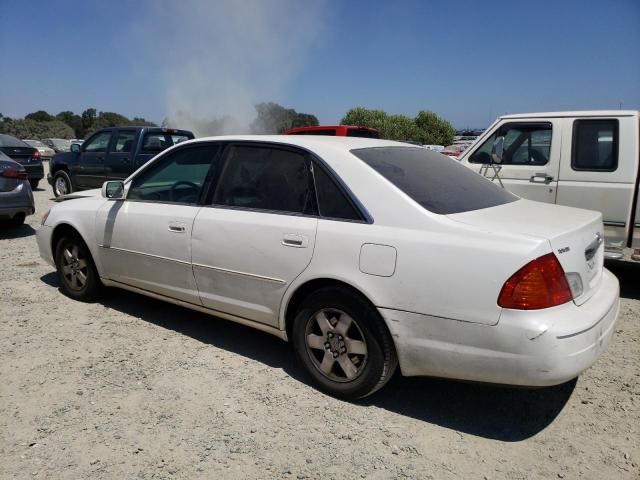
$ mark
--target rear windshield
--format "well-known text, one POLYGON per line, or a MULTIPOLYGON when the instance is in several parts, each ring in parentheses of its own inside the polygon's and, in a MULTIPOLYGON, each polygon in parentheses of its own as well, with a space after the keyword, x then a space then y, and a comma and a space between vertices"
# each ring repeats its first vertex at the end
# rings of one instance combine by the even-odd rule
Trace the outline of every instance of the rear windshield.
POLYGON ((412 147, 380 147, 374 148, 357 149, 350 151, 383 176, 424 208, 436 214, 453 214, 496 206, 514 201, 518 198, 455 160, 428 149, 412 147))
POLYGON ((334 129, 314 129, 310 130, 304 130, 296 132, 290 133, 290 135, 305 135, 328 136, 336 136, 336 130, 334 129))
POLYGON ((30 147, 29 145, 22 141, 16 138, 9 135, 0 134, 0 147, 30 147))
POLYGON ((164 150, 178 143, 192 139, 193 137, 186 134, 159 132, 147 132, 144 137, 142 148, 143 152, 148 153, 156 153, 164 150))
POLYGON ((350 128, 347 131, 347 136, 352 137, 375 138, 380 138, 378 131, 366 129, 350 128))

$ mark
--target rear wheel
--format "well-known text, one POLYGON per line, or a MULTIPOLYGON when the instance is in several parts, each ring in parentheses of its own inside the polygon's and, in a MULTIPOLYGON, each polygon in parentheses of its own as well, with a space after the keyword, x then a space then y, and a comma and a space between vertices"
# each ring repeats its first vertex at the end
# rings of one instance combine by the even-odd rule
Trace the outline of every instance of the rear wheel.
POLYGON ((364 298, 345 289, 332 287, 315 291, 304 301, 294 320, 293 331, 293 346, 299 360, 321 390, 336 397, 348 399, 356 399, 370 395, 383 386, 392 377, 397 365, 397 358, 391 337, 378 311, 364 298))
POLYGON ((12 218, 8 221, 8 225, 14 227, 18 227, 24 224, 26 217, 24 213, 18 213, 12 218))
POLYGON ((39 180, 29 180, 30 185, 32 190, 38 189, 37 188, 39 184, 39 180))
POLYGON ((67 172, 62 170, 60 170, 54 174, 53 181, 53 192, 56 198, 57 197, 71 193, 72 193, 72 187, 71 180, 67 172))
POLYGON ((55 255, 55 260, 58 276, 64 293, 68 296, 74 299, 87 302, 91 302, 97 298, 102 287, 98 274, 89 251, 84 242, 80 239, 78 235, 69 235, 62 238, 57 245, 55 255))

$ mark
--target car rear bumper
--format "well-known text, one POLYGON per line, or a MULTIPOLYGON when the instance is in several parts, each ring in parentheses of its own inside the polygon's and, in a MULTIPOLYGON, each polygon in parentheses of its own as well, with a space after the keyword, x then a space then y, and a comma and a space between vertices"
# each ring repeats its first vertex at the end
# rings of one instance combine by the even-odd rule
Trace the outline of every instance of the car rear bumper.
POLYGON ((586 302, 578 307, 572 302, 549 309, 534 311, 503 310, 498 325, 491 326, 387 309, 380 309, 390 328, 397 350, 402 374, 409 376, 423 375, 493 383, 527 386, 546 386, 559 384, 574 378, 592 365, 605 350, 612 336, 619 309, 619 286, 617 278, 605 269, 598 291, 586 302))
POLYGON ((27 216, 35 213, 35 205, 33 195, 31 189, 26 181, 21 181, 13 190, 6 192, 0 192, 0 219, 11 219, 20 214, 27 216))
POLYGON ((23 206, 16 206, 8 207, 0 206, 0 220, 12 219, 19 214, 23 214, 26 216, 31 215, 35 212, 35 208, 30 205, 25 205, 23 206))
POLYGON ((37 229, 36 234, 36 239, 39 250, 40 255, 42 259, 46 261, 50 265, 55 267, 55 263, 51 246, 51 239, 53 231, 52 227, 46 225, 42 225, 37 229))
POLYGON ((44 178, 44 169, 42 163, 40 163, 31 165, 27 164, 22 164, 26 171, 29 180, 38 180, 44 178))

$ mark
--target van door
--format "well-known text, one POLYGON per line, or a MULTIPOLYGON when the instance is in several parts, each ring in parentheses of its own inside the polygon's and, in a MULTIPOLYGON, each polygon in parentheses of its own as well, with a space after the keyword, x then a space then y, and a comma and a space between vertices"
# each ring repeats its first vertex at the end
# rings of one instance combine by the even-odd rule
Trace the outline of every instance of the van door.
MULTIPOLYGON (((509 119, 501 122, 480 142, 478 146, 463 154, 461 161, 478 172, 482 166, 490 163, 493 144, 498 136, 504 136, 504 152, 499 174, 506 189, 523 198, 549 203, 555 203, 560 159, 561 130, 559 119, 529 120, 515 120, 509 119)), ((489 169, 490 175, 494 173, 489 169)))
POLYGON ((610 251, 614 247, 626 247, 633 222, 631 218, 635 186, 638 173, 638 162, 637 143, 631 140, 637 137, 638 131, 637 118, 632 116, 624 117, 585 117, 564 119, 563 132, 562 161, 559 173, 557 203, 570 206, 599 211, 603 213, 605 244, 610 251))

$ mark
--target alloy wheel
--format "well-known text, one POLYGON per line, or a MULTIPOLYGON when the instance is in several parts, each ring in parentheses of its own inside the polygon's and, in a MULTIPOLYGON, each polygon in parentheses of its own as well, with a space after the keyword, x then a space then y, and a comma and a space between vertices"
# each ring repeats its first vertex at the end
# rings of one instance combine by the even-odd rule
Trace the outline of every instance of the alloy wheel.
POLYGON ((355 320, 345 312, 335 309, 322 309, 310 317, 307 323, 305 335, 307 353, 318 371, 330 380, 338 382, 351 382, 360 376, 367 362, 368 352, 366 340, 362 331, 355 320))
POLYGON ((86 259, 82 258, 80 248, 77 244, 69 245, 63 250, 63 260, 62 271, 63 277, 67 285, 70 289, 78 291, 83 289, 87 283, 88 269, 88 263, 86 259))
POLYGON ((68 194, 67 189, 67 184, 64 178, 60 176, 55 180, 55 189, 59 196, 64 195, 68 194))

